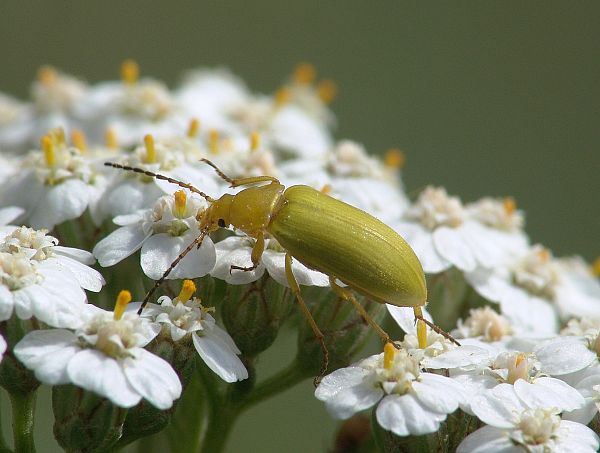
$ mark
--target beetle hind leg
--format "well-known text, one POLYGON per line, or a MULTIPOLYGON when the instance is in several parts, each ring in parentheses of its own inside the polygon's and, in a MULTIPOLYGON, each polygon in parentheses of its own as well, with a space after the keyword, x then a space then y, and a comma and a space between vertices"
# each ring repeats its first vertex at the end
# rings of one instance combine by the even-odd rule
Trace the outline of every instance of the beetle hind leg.
POLYGON ((285 269, 286 277, 291 289, 297 300, 299 305, 315 336, 320 343, 323 354, 323 360, 322 367, 318 376, 314 380, 315 387, 318 385, 327 370, 329 362, 329 353, 324 341, 324 336, 309 310, 301 295, 299 286, 292 271, 292 258, 290 254, 286 252, 285 259, 285 269))
POLYGON ((383 340, 386 343, 391 343, 398 348, 400 347, 394 343, 387 333, 375 322, 365 309, 348 289, 342 287, 336 283, 334 277, 330 276, 329 279, 331 288, 341 297, 346 300, 351 302, 364 320, 372 327, 383 340))
POLYGON ((230 265, 230 275, 233 270, 240 270, 246 272, 252 271, 258 267, 259 263, 265 247, 264 234, 262 232, 257 233, 256 242, 251 252, 252 266, 246 267, 234 265, 230 265))
POLYGON ((435 324, 429 321, 423 317, 421 307, 414 307, 415 319, 417 323, 417 335, 419 342, 419 347, 424 349, 427 345, 426 340, 426 329, 425 325, 429 326, 432 330, 441 335, 458 346, 462 345, 451 335, 435 324), (422 346, 422 339, 424 339, 424 346, 422 346))

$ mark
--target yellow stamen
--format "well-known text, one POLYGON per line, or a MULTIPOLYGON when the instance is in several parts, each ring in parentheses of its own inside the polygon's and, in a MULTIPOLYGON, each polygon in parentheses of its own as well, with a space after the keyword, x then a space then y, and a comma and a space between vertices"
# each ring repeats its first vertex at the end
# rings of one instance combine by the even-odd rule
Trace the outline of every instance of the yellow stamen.
POLYGON ((503 206, 505 210, 505 212, 509 215, 513 215, 516 210, 517 207, 514 198, 510 197, 505 197, 503 200, 503 206))
POLYGON ((291 96, 290 90, 284 87, 280 87, 275 93, 274 97, 274 101, 275 107, 280 107, 287 103, 289 100, 291 96))
POLYGON ((50 136, 57 145, 65 145, 66 143, 65 132, 63 128, 62 127, 59 127, 52 129, 48 135, 50 136))
POLYGON ((187 198, 185 190, 179 190, 174 193, 175 202, 174 211, 175 216, 180 218, 184 217, 186 209, 186 202, 187 198))
POLYGON ((251 151, 255 151, 259 148, 261 139, 260 133, 256 131, 253 131, 250 137, 250 147, 251 151))
POLYGON ((133 85, 138 82, 139 76, 139 68, 138 63, 131 59, 126 59, 121 65, 121 79, 125 84, 129 85, 133 85))
POLYGON ((87 144, 85 135, 82 130, 77 129, 73 129, 71 133, 71 139, 74 146, 82 152, 88 151, 87 150, 87 144))
POLYGON ((384 159, 384 164, 388 167, 394 169, 401 169, 405 166, 406 158, 405 154, 401 149, 393 148, 388 150, 385 154, 384 159))
POLYGON ((118 149, 118 141, 116 133, 114 129, 112 128, 107 128, 104 135, 106 147, 112 150, 114 150, 118 149))
POLYGON ((316 72, 315 68, 312 64, 308 63, 301 63, 296 66, 294 72, 293 79, 295 83, 302 84, 307 84, 305 85, 312 84, 316 77, 316 72))
POLYGON ((425 349, 427 346, 427 327, 425 323, 422 319, 418 319, 423 317, 422 308, 419 306, 413 308, 414 314, 417 319, 417 333, 418 344, 420 349, 425 349))
POLYGON ((190 138, 195 138, 198 134, 200 127, 200 123, 198 119, 194 118, 190 120, 190 121, 187 132, 187 136, 190 138))
POLYGON ((600 277, 600 257, 598 257, 593 263, 591 267, 592 272, 596 277, 600 277))
POLYGON ((219 150, 219 133, 216 129, 211 129, 209 132, 208 143, 209 147, 209 151, 213 154, 217 154, 219 150))
POLYGON ((393 343, 389 342, 387 342, 384 347, 384 368, 388 370, 392 368, 394 361, 395 355, 397 350, 393 343))
POLYGON ((550 250, 544 247, 540 247, 537 251, 537 254, 539 258, 542 262, 547 262, 551 259, 551 255, 550 250))
POLYGON ((49 135, 44 135, 41 140, 41 147, 44 153, 45 160, 48 167, 53 167, 56 163, 56 159, 55 146, 53 141, 49 135))
POLYGON ((126 306, 132 299, 131 293, 126 290, 121 290, 118 295, 115 305, 114 312, 114 319, 119 320, 121 319, 125 311, 126 306))
POLYGON ((38 81, 43 85, 47 86, 51 85, 55 83, 58 77, 58 73, 57 73, 56 69, 50 66, 43 66, 38 70, 37 77, 38 81))
POLYGON ((333 81, 328 79, 324 79, 319 82, 317 88, 317 92, 319 97, 324 103, 328 104, 332 102, 336 98, 338 91, 337 84, 333 81))
POLYGON ((146 157, 145 162, 148 163, 155 163, 157 159, 157 157, 154 139, 152 135, 148 134, 144 136, 144 141, 146 149, 146 157))
POLYGON ((182 287, 180 292, 177 298, 180 302, 185 303, 186 301, 190 300, 193 295, 196 291, 196 287, 193 281, 191 280, 184 280, 182 284, 182 287))
POLYGON ((329 195, 332 191, 332 188, 331 184, 324 184, 322 188, 320 190, 321 193, 329 195))

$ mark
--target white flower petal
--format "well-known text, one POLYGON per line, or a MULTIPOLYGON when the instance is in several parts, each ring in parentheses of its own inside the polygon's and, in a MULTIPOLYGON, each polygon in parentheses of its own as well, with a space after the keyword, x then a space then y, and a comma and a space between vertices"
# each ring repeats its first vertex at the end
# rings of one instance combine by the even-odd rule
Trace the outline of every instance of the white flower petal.
POLYGON ((122 368, 116 360, 106 356, 97 350, 87 349, 74 354, 67 367, 67 372, 69 377, 74 384, 85 389, 96 393, 107 398, 117 405, 126 408, 135 406, 142 398, 129 383, 126 378, 122 368))
POLYGON ((461 227, 453 228, 443 226, 436 229, 432 234, 434 246, 440 255, 462 271, 467 272, 473 271, 477 265, 474 254, 471 249, 468 243, 468 237, 465 239, 465 233, 461 227))
MULTIPOLYGON (((284 286, 289 287, 285 270, 285 253, 266 249, 261 258, 262 262, 266 268, 270 276, 280 284, 284 286)), ((298 284, 308 286, 315 286, 324 287, 329 286, 329 277, 320 272, 312 270, 308 268, 297 260, 293 258, 292 263, 292 270, 298 284)))
POLYGON ((88 186, 82 181, 75 179, 69 179, 55 186, 48 188, 43 197, 39 202, 29 217, 29 222, 32 227, 36 229, 46 228, 50 229, 66 220, 77 218, 84 212, 88 204, 89 198, 89 193, 88 186))
POLYGON ((90 265, 94 265, 95 261, 93 254, 87 251, 76 248, 62 246, 56 245, 52 249, 55 254, 66 257, 70 258, 83 264, 90 265))
POLYGON ((513 427, 516 421, 515 418, 520 412, 526 408, 517 396, 512 385, 508 384, 499 384, 499 385, 471 399, 471 409, 475 414, 479 418, 484 422, 494 427, 509 429, 513 427))
POLYGON ((557 431, 557 436, 564 447, 561 453, 577 452, 580 453, 588 453, 597 452, 599 445, 599 439, 597 434, 585 425, 575 422, 566 420, 562 420, 559 428, 557 431))
POLYGON ((137 350, 136 359, 128 358, 124 360, 122 364, 123 370, 128 381, 135 390, 144 398, 157 408, 163 410, 171 407, 174 400, 180 397, 182 389, 181 384, 177 375, 169 363, 157 356, 141 348, 137 350))
POLYGON ((489 362, 492 357, 491 351, 480 347, 469 345, 463 345, 463 346, 451 349, 435 357, 426 357, 422 360, 421 365, 426 368, 440 369, 444 368, 446 369, 471 366, 474 365, 482 365, 489 362))
POLYGON ((220 341, 218 337, 204 336, 200 336, 193 332, 192 336, 194 345, 198 353, 209 368, 227 382, 234 382, 248 378, 248 373, 244 365, 236 354, 232 352, 229 346, 220 341))
POLYGON ((97 243, 93 250, 93 253, 101 267, 111 266, 121 261, 132 254, 140 248, 145 240, 149 236, 142 231, 141 226, 137 225, 130 225, 119 228, 97 243))
POLYGON ((396 224, 394 228, 410 245, 421 262, 424 272, 429 273, 439 273, 451 267, 451 263, 439 254, 434 244, 432 233, 419 224, 406 222, 401 222, 396 224))
POLYGON ((457 448, 456 453, 523 453, 524 451, 520 446, 514 445, 505 431, 491 426, 484 426, 468 436, 461 442, 457 448))
MULTIPOLYGON (((351 367, 341 368, 332 372, 324 377, 315 391, 315 397, 320 400, 326 402, 334 398, 337 394, 345 388, 360 385, 363 381, 364 377, 370 372, 362 367, 350 366, 351 367)), ((381 391, 379 395, 384 395, 381 391)))
POLYGON ((446 414, 454 412, 458 407, 460 403, 466 400, 463 390, 457 382, 443 376, 437 375, 430 373, 422 373, 417 381, 413 382, 412 386, 417 398, 424 406, 433 411, 446 414))
POLYGON ((542 366, 542 371, 552 376, 557 376, 572 373, 583 369, 598 359, 594 352, 590 351, 579 337, 559 337, 543 344, 534 351, 542 366))
POLYGON ((518 397, 528 406, 532 408, 542 408, 555 407, 567 411, 575 410, 583 406, 585 400, 578 391, 567 384, 555 378, 541 377, 536 379, 534 383, 530 383, 522 379, 518 379, 514 384, 514 390, 518 397))
POLYGON ((58 259, 56 258, 49 258, 58 267, 65 266, 75 278, 81 287, 87 290, 95 292, 99 292, 106 281, 99 272, 89 266, 67 256, 63 256, 58 259))
MULTIPOLYGON (((411 333, 416 334, 416 325, 414 313, 414 309, 411 307, 401 307, 389 304, 386 304, 386 307, 389 313, 400 327, 405 333, 411 333)), ((431 322, 433 322, 432 318, 428 311, 423 307, 422 309, 424 318, 431 322)))
POLYGON ((0 225, 6 225, 10 223, 26 212, 23 208, 14 206, 9 207, 5 207, 0 209, 0 225))
MULTIPOLYGON (((144 272, 149 278, 156 280, 160 278, 173 262, 198 236, 198 231, 194 229, 179 237, 174 237, 167 234, 157 234, 150 237, 143 243, 141 254, 141 265, 144 272)), ((214 245, 211 239, 207 235, 200 248, 194 247, 177 265, 171 272, 167 278, 171 279, 194 278, 204 276, 214 268, 216 258, 214 245)))
POLYGON ((48 384, 55 385, 68 383, 69 379, 66 372, 68 362, 80 349, 77 345, 77 338, 71 331, 60 329, 53 329, 51 330, 41 330, 29 332, 14 348, 14 354, 26 367, 34 370, 37 379, 48 384))
POLYGON ((12 292, 5 286, 0 286, 0 322, 8 319, 12 316, 14 305, 14 298, 12 292))
POLYGON ((383 398, 376 410, 376 417, 380 426, 387 430, 391 431, 399 436, 420 435, 434 432, 438 430, 441 422, 446 419, 446 414, 435 412, 424 408, 414 395, 406 394, 401 396, 395 395, 389 395, 383 398))

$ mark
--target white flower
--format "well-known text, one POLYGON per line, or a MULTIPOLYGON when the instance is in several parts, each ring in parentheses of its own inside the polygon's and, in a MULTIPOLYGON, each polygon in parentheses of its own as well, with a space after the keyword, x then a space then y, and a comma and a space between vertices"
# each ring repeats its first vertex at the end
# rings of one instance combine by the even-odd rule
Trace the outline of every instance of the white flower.
POLYGON ((559 415, 560 411, 549 404, 532 405, 522 401, 511 386, 503 384, 483 395, 475 397, 472 406, 475 413, 479 418, 490 426, 483 427, 471 434, 461 442, 457 449, 458 453, 503 451, 504 452, 579 452, 595 452, 599 447, 598 437, 592 430, 581 424, 561 419, 559 415))
MULTIPOLYGON (((127 215, 115 217, 114 222, 121 226, 99 242, 93 249, 93 253, 102 267, 114 265, 141 248, 141 264, 145 274, 155 280, 161 277, 183 250, 200 235, 196 218, 197 214, 207 207, 205 200, 187 196, 185 191, 181 190, 172 195, 166 195, 159 198, 153 208, 127 215)), ((172 279, 193 278, 205 275, 213 268, 215 261, 215 250, 211 237, 205 236, 201 247, 192 249, 168 276, 172 279)))
POLYGON ((58 241, 55 237, 47 235, 47 230, 35 230, 31 228, 23 227, 15 228, 10 229, 6 228, 0 231, 0 252, 5 252, 15 254, 21 253, 38 262, 44 261, 59 271, 63 269, 70 272, 81 288, 96 292, 100 291, 105 282, 101 274, 89 266, 95 263, 93 255, 86 251, 75 248, 58 246, 58 241))
POLYGON ((469 316, 465 321, 459 320, 457 328, 453 333, 457 338, 471 338, 475 337, 487 342, 496 342, 507 339, 512 333, 512 328, 508 319, 495 311, 489 305, 482 308, 472 309, 469 312, 469 316))
POLYGON ((586 401, 582 408, 564 414, 563 418, 584 424, 585 425, 589 424, 592 420, 600 411, 600 374, 595 373, 582 379, 573 387, 579 391, 586 401))
POLYGON ((94 211, 97 202, 105 187, 105 178, 95 171, 92 164, 77 148, 67 146, 64 142, 63 131, 45 136, 42 140, 42 150, 32 152, 27 159, 23 161, 22 167, 18 174, 4 182, 0 194, 0 204, 18 206, 25 209, 28 222, 34 228, 46 228, 51 229, 56 225, 65 221, 79 217, 88 207, 94 211))
POLYGON ((4 231, 4 227, 13 221, 21 216, 25 212, 24 209, 16 206, 7 206, 9 207, 0 208, 0 228, 0 232, 4 231))
POLYGON ((34 114, 32 106, 16 99, 3 93, 0 93, 0 149, 11 151, 21 151, 31 139, 34 123, 33 118, 34 114))
POLYGON ((24 252, 16 253, 0 252, 0 320, 5 320, 10 318, 14 312, 21 319, 27 319, 35 317, 49 325, 57 327, 68 327, 77 322, 80 312, 86 301, 85 295, 73 273, 65 267, 57 267, 49 260, 37 261, 24 252))
MULTIPOLYGON (((230 284, 246 284, 260 279, 266 270, 272 278, 280 284, 289 287, 285 271, 285 252, 274 239, 265 240, 265 248, 259 264, 256 269, 249 271, 235 269, 231 270, 231 266, 248 267, 252 266, 251 253, 255 240, 247 236, 231 236, 215 244, 216 258, 216 263, 209 275, 224 280, 230 284)), ((308 268, 297 260, 292 259, 292 270, 297 281, 301 285, 325 287, 329 285, 329 277, 317 271, 308 268)))
MULTIPOLYGON (((506 257, 518 252, 527 245, 527 237, 519 230, 507 230, 505 224, 511 222, 505 219, 493 221, 481 214, 482 208, 472 207, 466 209, 458 198, 449 196, 443 188, 435 188, 430 186, 423 191, 416 202, 406 210, 400 222, 394 225, 397 231, 406 238, 422 261, 425 272, 437 273, 454 266, 465 272, 471 272, 479 268, 492 268, 505 261, 506 257)), ((513 204, 505 203, 498 210, 503 209, 505 218, 517 215, 513 204)))
MULTIPOLYGON (((562 410, 569 411, 580 408, 584 404, 584 400, 576 390, 561 380, 545 375, 549 373, 535 354, 516 351, 505 351, 498 354, 490 354, 487 360, 482 360, 478 366, 460 370, 453 370, 452 377, 456 380, 473 396, 480 394, 499 385, 506 384, 513 386, 518 397, 526 403, 533 405, 545 404, 562 410)), ((473 399, 471 398, 468 404, 462 409, 470 413, 473 409, 473 399)))
MULTIPOLYGON (((134 151, 118 161, 122 164, 162 174, 193 185, 208 194, 214 194, 217 190, 214 173, 207 165, 197 166, 189 164, 183 150, 170 147, 176 145, 175 141, 155 142, 151 134, 144 137, 145 145, 136 147, 134 151)), ((178 187, 165 181, 127 171, 116 169, 110 169, 112 179, 108 189, 103 195, 99 203, 100 216, 114 216, 131 214, 140 209, 146 209, 152 206, 158 197, 167 193, 171 193, 178 187)))
POLYGON ((234 382, 248 378, 248 372, 238 356, 241 353, 228 333, 217 325, 214 319, 209 313, 210 309, 203 307, 199 299, 191 298, 196 288, 191 280, 185 280, 179 296, 173 300, 166 296, 159 297, 158 304, 149 304, 145 309, 142 316, 148 316, 168 329, 173 341, 179 341, 187 335, 191 334, 194 347, 207 366, 226 382, 234 382))
POLYGON ((448 414, 454 412, 465 399, 462 388, 455 382, 443 376, 421 371, 419 362, 404 350, 396 351, 394 346, 388 342, 383 353, 363 360, 350 367, 339 369, 324 377, 315 392, 315 396, 326 403, 327 409, 334 417, 344 419, 361 410, 367 409, 377 404, 376 415, 378 423, 384 428, 400 436, 419 435, 437 431, 448 414))
POLYGON ((71 383, 107 398, 120 407, 133 407, 143 398, 159 409, 168 409, 181 393, 181 385, 176 373, 167 362, 143 348, 158 334, 160 327, 131 313, 123 313, 126 296, 121 292, 115 313, 106 311, 89 304, 81 312, 80 323, 75 331, 59 329, 31 331, 14 347, 14 353, 23 364, 34 371, 38 381, 53 385, 71 383))

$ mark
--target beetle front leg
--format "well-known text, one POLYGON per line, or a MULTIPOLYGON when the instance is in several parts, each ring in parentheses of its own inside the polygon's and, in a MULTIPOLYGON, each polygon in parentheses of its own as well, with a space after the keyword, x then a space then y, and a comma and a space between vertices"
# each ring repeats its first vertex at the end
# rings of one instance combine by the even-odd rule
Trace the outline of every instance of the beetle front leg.
POLYGON ((257 236, 256 241, 251 253, 252 266, 248 267, 245 267, 233 265, 230 266, 230 275, 233 270, 240 270, 246 272, 251 271, 257 268, 264 250, 265 244, 264 235, 261 231, 257 236))
POLYGON ((324 355, 323 364, 319 375, 314 380, 315 387, 318 385, 327 370, 329 359, 329 355, 328 350, 324 342, 324 336, 309 310, 301 295, 300 288, 294 275, 292 269, 292 258, 290 254, 286 252, 285 259, 285 271, 287 280, 292 292, 295 296, 298 303, 315 336, 320 344, 324 355))
POLYGON ((391 343, 398 348, 400 347, 394 343, 387 333, 375 322, 363 307, 349 290, 342 287, 335 282, 335 277, 329 276, 330 285, 334 292, 344 299, 351 302, 364 320, 372 327, 383 340, 386 343, 391 343))

